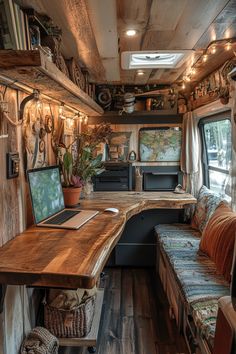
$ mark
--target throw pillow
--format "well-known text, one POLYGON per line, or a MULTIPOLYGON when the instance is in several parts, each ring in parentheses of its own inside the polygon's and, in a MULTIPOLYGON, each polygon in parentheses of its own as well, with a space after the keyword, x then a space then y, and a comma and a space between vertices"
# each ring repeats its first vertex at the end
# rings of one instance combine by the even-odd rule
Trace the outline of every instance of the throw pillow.
POLYGON ((216 208, 222 200, 222 198, 218 195, 203 185, 200 190, 197 198, 197 202, 195 210, 193 217, 191 221, 191 227, 198 230, 202 232, 208 221, 211 216, 215 210, 216 208))
POLYGON ((200 251, 206 254, 213 260, 216 265, 217 271, 224 276, 227 281, 230 281, 231 275, 230 276, 232 264, 234 251, 234 247, 236 224, 236 215, 225 202, 221 202, 217 208, 208 222, 203 232, 200 243, 199 248, 200 251))

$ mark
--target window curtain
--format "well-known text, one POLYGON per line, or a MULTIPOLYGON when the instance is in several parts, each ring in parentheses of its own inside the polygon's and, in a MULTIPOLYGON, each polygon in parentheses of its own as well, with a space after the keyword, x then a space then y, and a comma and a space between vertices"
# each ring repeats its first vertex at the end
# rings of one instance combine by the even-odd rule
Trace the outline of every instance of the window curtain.
POLYGON ((184 113, 182 129, 183 133, 182 141, 181 156, 181 170, 184 174, 184 181, 183 186, 185 190, 195 196, 197 196, 199 190, 202 184, 201 154, 200 146, 200 137, 198 127, 198 119, 194 118, 193 113, 188 111, 185 115, 184 113))
POLYGON ((236 208, 236 82, 232 82, 231 87, 232 85, 232 88, 230 92, 231 93, 232 103, 231 117, 232 135, 232 153, 231 172, 231 191, 232 203, 232 207, 235 212, 236 208))

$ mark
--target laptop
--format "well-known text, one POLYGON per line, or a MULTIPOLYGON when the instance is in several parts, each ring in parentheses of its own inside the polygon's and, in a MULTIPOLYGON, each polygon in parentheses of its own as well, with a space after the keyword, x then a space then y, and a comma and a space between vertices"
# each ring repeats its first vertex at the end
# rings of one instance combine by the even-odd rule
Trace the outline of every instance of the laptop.
POLYGON ((42 227, 62 228, 69 229, 78 229, 92 218, 100 212, 93 210, 83 210, 71 208, 65 208, 63 193, 61 184, 59 166, 51 166, 49 167, 28 170, 27 172, 34 219, 36 225, 42 227))

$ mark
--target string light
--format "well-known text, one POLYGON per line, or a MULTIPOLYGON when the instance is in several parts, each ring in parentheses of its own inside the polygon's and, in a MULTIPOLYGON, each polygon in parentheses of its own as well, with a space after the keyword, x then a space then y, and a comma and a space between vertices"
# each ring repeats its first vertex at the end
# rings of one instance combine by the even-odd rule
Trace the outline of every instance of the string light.
POLYGON ((196 75, 196 69, 195 67, 197 64, 206 63, 210 55, 214 55, 217 51, 217 47, 220 45, 226 50, 228 51, 232 49, 233 45, 236 41, 236 38, 225 38, 223 39, 215 40, 210 43, 200 56, 191 67, 183 77, 183 82, 182 87, 184 90, 185 86, 184 80, 186 82, 191 81, 192 75, 196 75))
POLYGON ((215 54, 216 52, 216 46, 212 46, 211 50, 211 54, 215 54))
POLYGON ((185 83, 183 81, 182 85, 182 89, 185 89, 186 87, 185 83))
POLYGON ((231 42, 227 42, 226 45, 226 50, 228 51, 232 49, 232 43, 231 42))
POLYGON ((65 119, 64 115, 63 117, 64 109, 64 103, 60 103, 62 104, 59 106, 58 112, 59 116, 61 119, 65 119))

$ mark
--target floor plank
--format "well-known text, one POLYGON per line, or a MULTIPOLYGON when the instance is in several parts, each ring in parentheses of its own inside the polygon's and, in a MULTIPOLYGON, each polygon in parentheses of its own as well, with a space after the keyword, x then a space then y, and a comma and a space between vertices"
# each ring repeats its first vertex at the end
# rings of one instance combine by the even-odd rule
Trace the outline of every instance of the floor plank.
MULTIPOLYGON (((160 282, 153 273, 151 269, 133 268, 107 268, 105 277, 102 282, 105 288, 104 305, 101 321, 97 350, 97 354, 187 354, 188 352, 183 337, 179 335, 175 322, 169 318, 168 309, 168 305, 160 282)), ((88 353, 86 348, 60 348, 59 354, 84 354, 88 353)))

